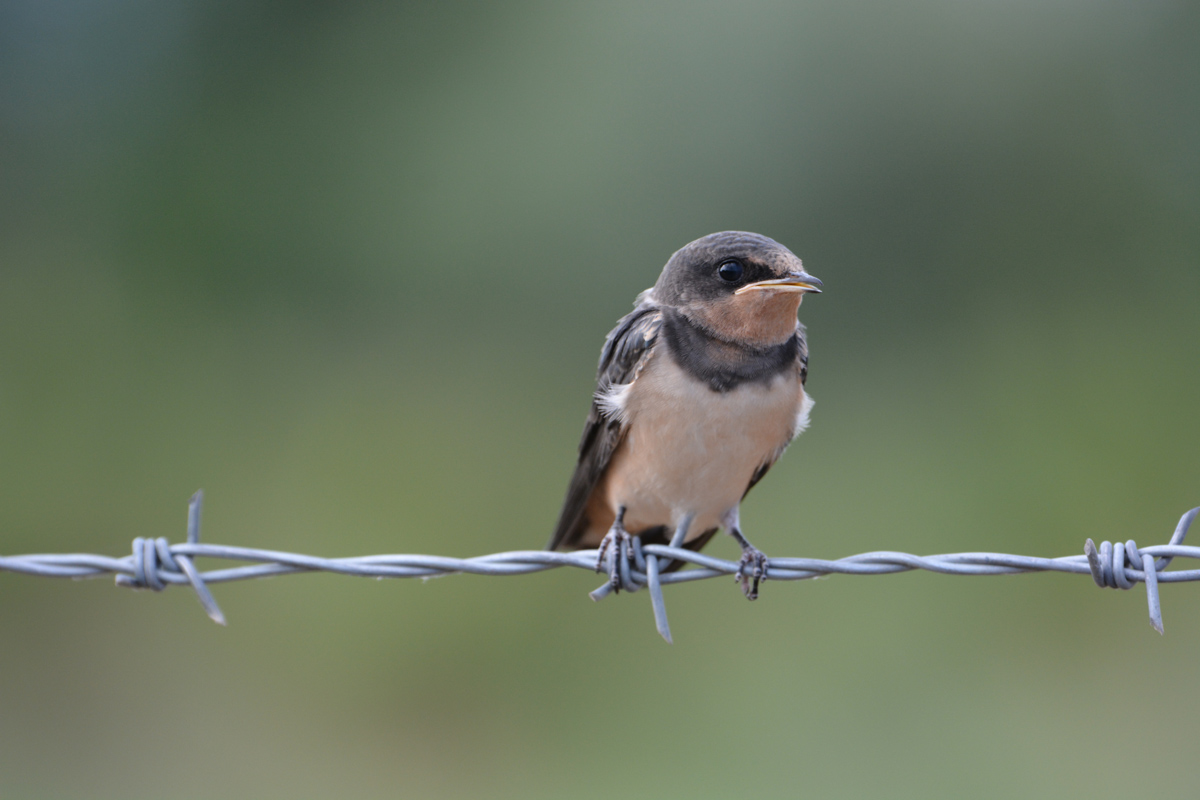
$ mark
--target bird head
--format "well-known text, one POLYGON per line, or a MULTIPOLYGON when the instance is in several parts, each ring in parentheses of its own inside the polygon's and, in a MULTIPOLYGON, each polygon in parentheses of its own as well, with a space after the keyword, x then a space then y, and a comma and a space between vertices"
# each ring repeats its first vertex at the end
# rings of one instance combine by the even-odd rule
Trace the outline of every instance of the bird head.
POLYGON ((765 236, 749 232, 727 231, 702 237, 681 248, 667 262, 653 290, 653 296, 658 303, 676 308, 691 320, 724 341, 755 347, 766 347, 784 342, 795 333, 797 312, 805 293, 821 293, 821 281, 805 272, 800 259, 784 246, 765 236))

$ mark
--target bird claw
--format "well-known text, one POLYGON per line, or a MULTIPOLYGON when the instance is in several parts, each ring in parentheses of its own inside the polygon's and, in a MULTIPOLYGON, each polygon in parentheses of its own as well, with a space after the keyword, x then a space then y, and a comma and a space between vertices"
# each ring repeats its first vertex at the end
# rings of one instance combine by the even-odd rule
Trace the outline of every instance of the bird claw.
POLYGON ((743 548, 735 578, 740 584, 747 599, 754 600, 758 597, 759 582, 767 579, 769 560, 766 555, 751 545, 746 544, 743 548), (747 573, 747 567, 753 568, 747 573))
POLYGON ((609 583, 614 593, 619 593, 621 585, 620 568, 621 558, 631 559, 632 555, 632 536, 622 528, 615 525, 601 540, 598 550, 595 570, 598 574, 604 570, 606 554, 611 547, 612 553, 608 561, 609 583))

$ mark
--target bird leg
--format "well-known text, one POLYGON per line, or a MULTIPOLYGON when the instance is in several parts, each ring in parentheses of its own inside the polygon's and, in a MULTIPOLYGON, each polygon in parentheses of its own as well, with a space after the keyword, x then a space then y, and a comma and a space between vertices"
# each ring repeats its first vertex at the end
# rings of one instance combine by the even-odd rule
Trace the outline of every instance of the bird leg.
POLYGON ((759 583, 767 578, 769 562, 768 558, 745 538, 736 525, 729 527, 729 532, 741 547, 742 553, 735 578, 740 584, 744 594, 750 600, 757 600, 759 583), (748 575, 747 567, 751 568, 748 575))
POLYGON ((632 551, 632 536, 624 529, 623 520, 626 510, 624 506, 620 507, 612 525, 599 544, 597 552, 596 572, 601 572, 603 568, 606 554, 611 546, 612 552, 608 562, 609 581, 614 593, 618 593, 621 585, 620 572, 620 562, 622 557, 627 559, 631 557, 632 551))

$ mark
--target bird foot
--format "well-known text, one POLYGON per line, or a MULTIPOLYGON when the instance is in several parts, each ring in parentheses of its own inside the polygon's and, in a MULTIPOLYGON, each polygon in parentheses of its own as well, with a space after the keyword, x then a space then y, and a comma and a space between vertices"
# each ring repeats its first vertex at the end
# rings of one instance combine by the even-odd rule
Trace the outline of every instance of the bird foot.
POLYGON ((601 541, 597 552, 596 572, 603 572, 605 564, 605 557, 611 547, 611 552, 607 565, 610 585, 614 593, 619 593, 621 585, 620 567, 622 558, 628 560, 632 558, 632 536, 616 523, 604 537, 601 541))
POLYGON ((740 584, 747 599, 754 600, 758 597, 759 582, 767 579, 769 560, 766 555, 747 542, 743 546, 738 570, 734 577, 740 584))

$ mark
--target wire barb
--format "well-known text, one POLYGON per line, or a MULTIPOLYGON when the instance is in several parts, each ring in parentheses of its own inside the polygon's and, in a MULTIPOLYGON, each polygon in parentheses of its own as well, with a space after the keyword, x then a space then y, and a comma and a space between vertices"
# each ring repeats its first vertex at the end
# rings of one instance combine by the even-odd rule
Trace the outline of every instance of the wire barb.
MULTIPOLYGON (((211 584, 281 575, 321 571, 361 577, 392 578, 425 578, 457 573, 501 576, 532 573, 566 566, 594 571, 598 555, 595 549, 567 553, 547 551, 512 551, 464 559, 427 555, 379 555, 331 559, 286 552, 200 543, 200 527, 203 493, 198 491, 189 502, 186 543, 172 545, 164 538, 135 538, 130 556, 115 558, 90 554, 51 554, 0 556, 0 570, 43 577, 82 579, 114 574, 118 586, 159 591, 173 584, 191 586, 209 618, 224 626, 226 621, 209 588, 211 584), (197 557, 245 562, 239 566, 200 572, 192 562, 197 557)), ((959 575, 997 575, 1048 571, 1090 575, 1098 587, 1128 589, 1140 582, 1145 584, 1151 626, 1163 633, 1159 584, 1200 580, 1200 569, 1165 571, 1174 558, 1200 559, 1200 548, 1182 544, 1190 526, 1200 512, 1200 506, 1183 514, 1168 544, 1139 548, 1132 539, 1123 544, 1085 542, 1084 555, 1047 558, 984 552, 922 556, 886 551, 865 553, 836 560, 797 558, 771 558, 771 581, 805 580, 832 574, 877 575, 920 570, 959 575)), ((631 593, 648 586, 657 631, 668 642, 672 641, 662 590, 664 585, 736 574, 740 564, 671 545, 644 544, 636 537, 613 548, 612 557, 617 559, 620 588, 631 593), (690 568, 664 573, 672 561, 685 562, 690 568)), ((614 590, 610 580, 590 594, 594 600, 602 599, 614 590)))
MULTIPOLYGON (((1085 544, 1085 554, 1093 580, 1101 588, 1131 589, 1138 581, 1145 582, 1150 623, 1160 634, 1164 632, 1158 588, 1160 575, 1177 555, 1188 555, 1183 552, 1172 552, 1180 547, 1192 523, 1200 512, 1200 507, 1183 514, 1167 546, 1139 550, 1134 540, 1130 539, 1123 545, 1116 545, 1104 540, 1098 548, 1090 537, 1085 544), (1150 550, 1164 551, 1166 558, 1146 557, 1150 550)), ((1185 573, 1177 572, 1171 574, 1173 580, 1177 576, 1185 573)))
MULTIPOLYGON (((155 591, 162 591, 169 582, 181 582, 176 579, 181 575, 192 586, 201 605, 210 619, 223 626, 227 624, 225 617, 205 583, 204 578, 194 566, 189 556, 181 552, 174 552, 166 539, 161 537, 156 540, 139 538, 134 539, 132 550, 132 575, 120 572, 115 577, 116 585, 139 589, 149 588, 155 591), (160 565, 166 568, 165 572, 160 570, 160 565)), ((203 490, 195 492, 189 502, 187 532, 188 545, 199 545, 201 510, 203 499, 203 490)))

